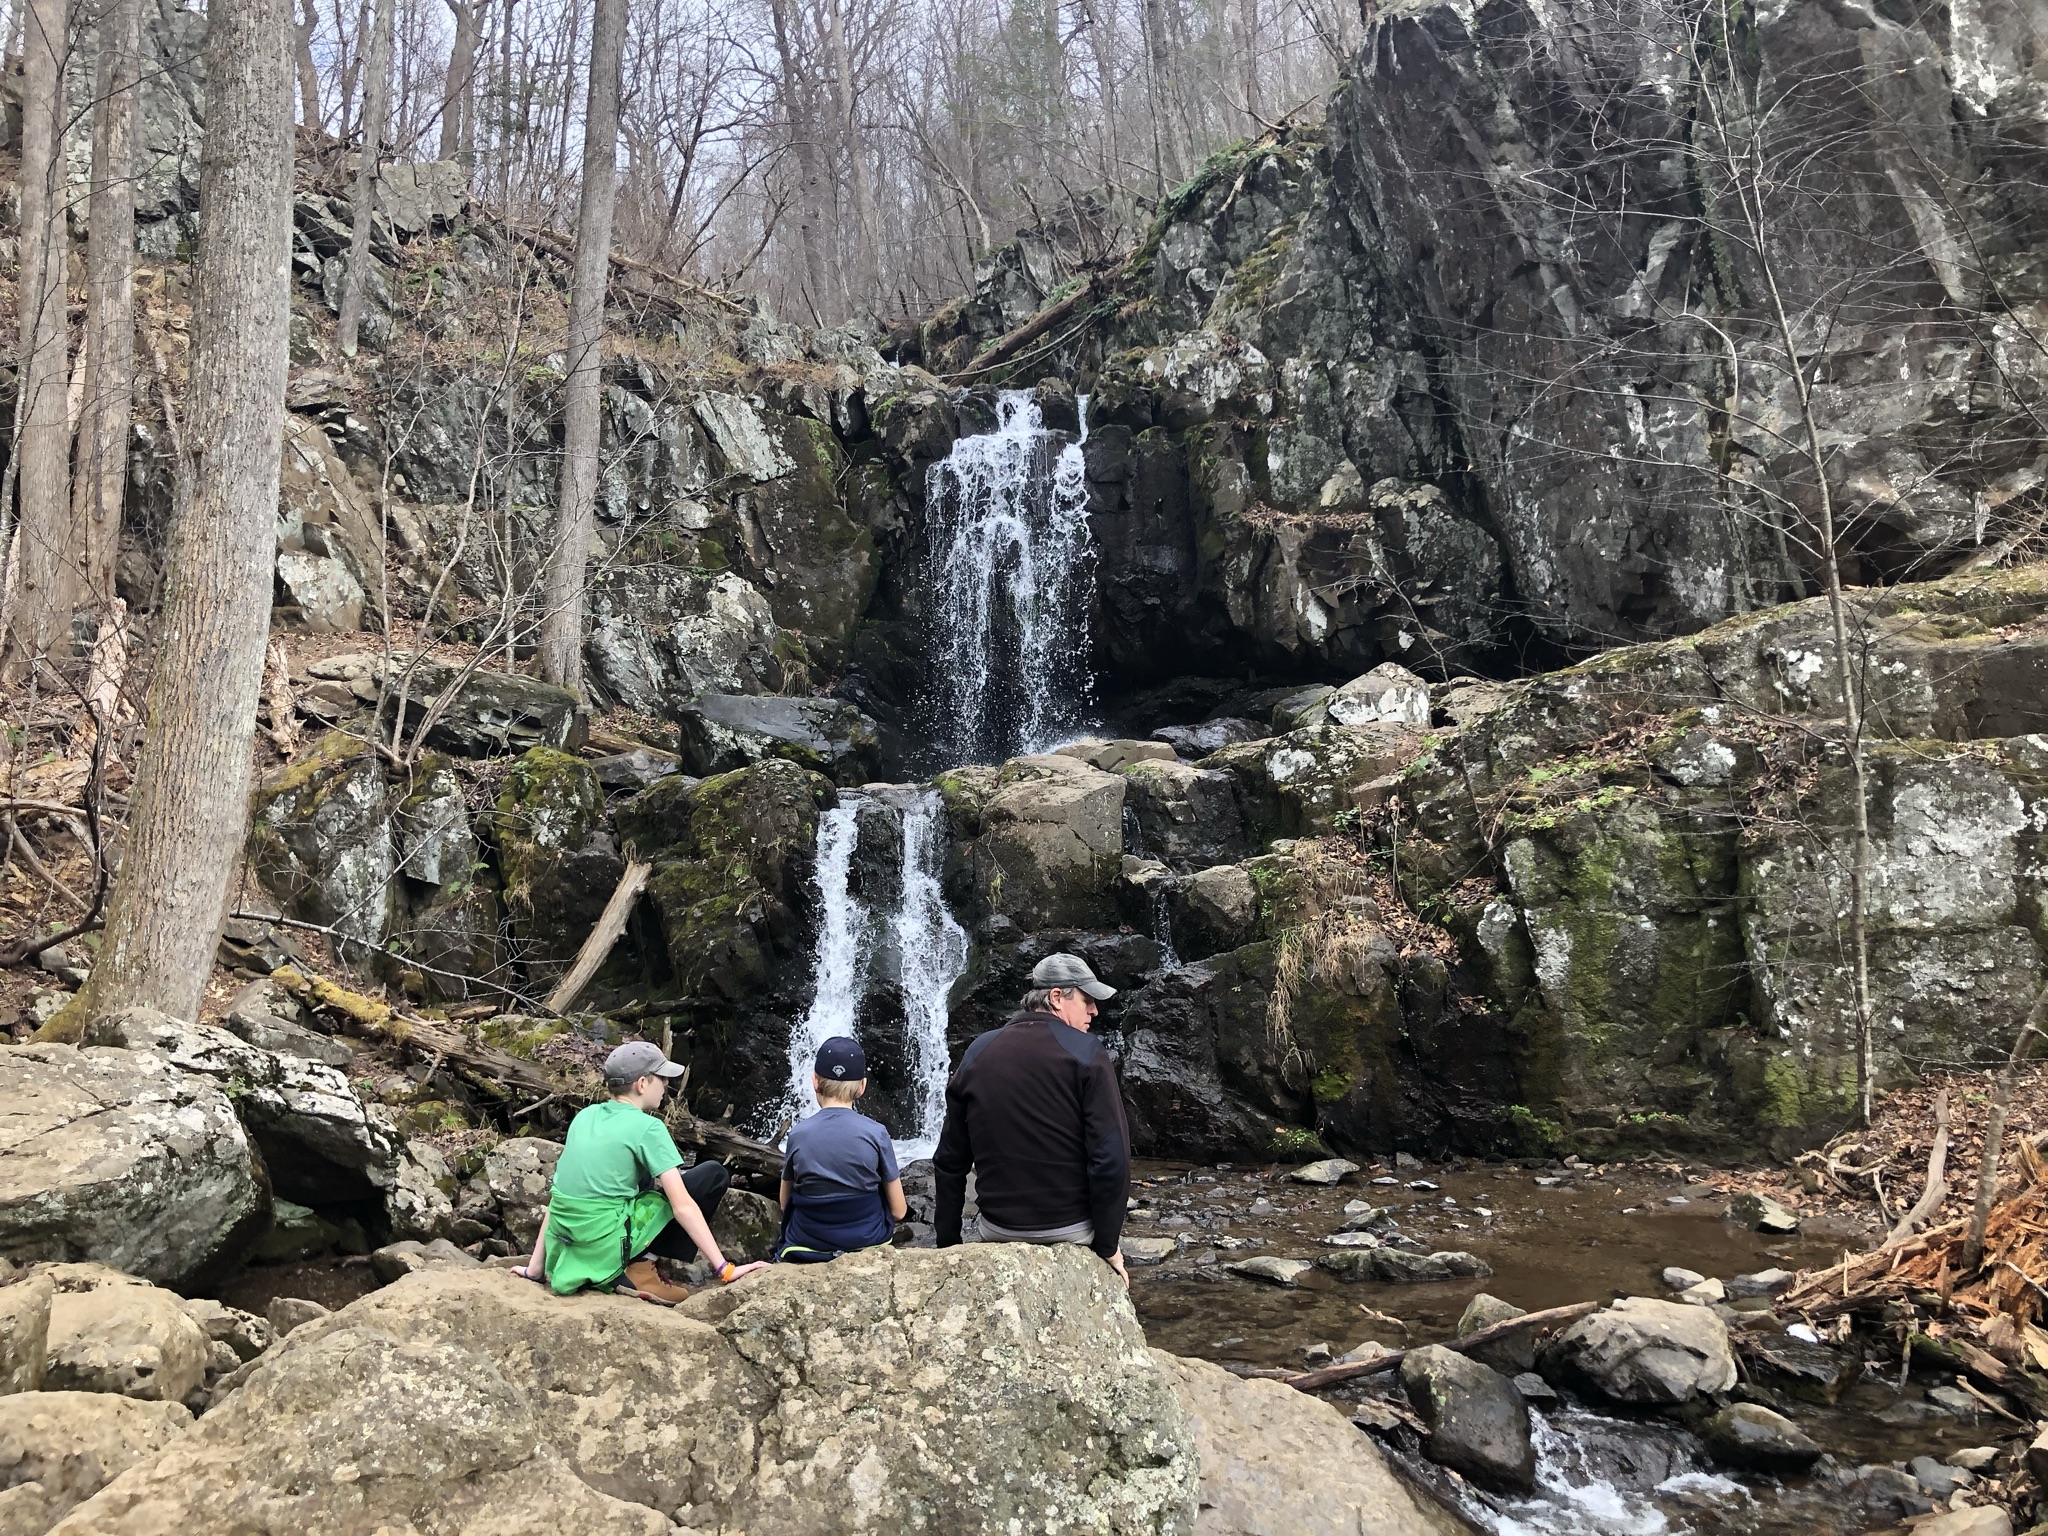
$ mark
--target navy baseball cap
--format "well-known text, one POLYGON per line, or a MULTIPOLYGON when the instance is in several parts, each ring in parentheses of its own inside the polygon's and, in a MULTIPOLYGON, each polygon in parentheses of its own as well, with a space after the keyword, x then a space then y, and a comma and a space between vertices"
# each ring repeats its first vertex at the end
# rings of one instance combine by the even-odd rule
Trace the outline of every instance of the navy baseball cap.
POLYGON ((827 1039, 820 1047, 815 1058, 814 1069, 818 1076, 837 1081, 853 1081, 864 1079, 867 1074, 867 1065, 863 1049, 857 1040, 844 1036, 835 1036, 827 1039))

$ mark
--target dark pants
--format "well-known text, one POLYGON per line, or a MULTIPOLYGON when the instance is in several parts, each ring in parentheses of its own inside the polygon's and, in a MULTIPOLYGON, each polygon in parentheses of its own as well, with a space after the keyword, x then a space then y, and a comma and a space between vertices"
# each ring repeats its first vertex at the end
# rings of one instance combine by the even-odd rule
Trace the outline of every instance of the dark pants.
MULTIPOLYGON (((715 1161, 703 1161, 681 1172, 685 1189, 701 1211, 707 1225, 712 1221, 719 1203, 730 1184, 730 1175, 723 1164, 715 1161)), ((698 1257, 698 1247, 680 1225, 671 1220, 654 1238, 640 1257, 650 1254, 676 1262, 687 1262, 698 1257)))

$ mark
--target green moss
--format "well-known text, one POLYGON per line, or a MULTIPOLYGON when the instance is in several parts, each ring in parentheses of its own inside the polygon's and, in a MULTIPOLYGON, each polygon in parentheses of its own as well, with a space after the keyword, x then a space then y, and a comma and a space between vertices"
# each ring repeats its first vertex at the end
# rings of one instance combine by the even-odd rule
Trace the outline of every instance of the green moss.
POLYGON ((1334 1069, 1326 1069, 1317 1073, 1311 1083, 1312 1094, 1318 1103, 1333 1103, 1342 1099, 1352 1090, 1353 1083, 1349 1075, 1334 1069))
POLYGON ((1273 1129, 1268 1150, 1277 1158, 1289 1160, 1302 1160, 1330 1156, 1330 1150, 1315 1131, 1296 1126, 1280 1125, 1273 1129))

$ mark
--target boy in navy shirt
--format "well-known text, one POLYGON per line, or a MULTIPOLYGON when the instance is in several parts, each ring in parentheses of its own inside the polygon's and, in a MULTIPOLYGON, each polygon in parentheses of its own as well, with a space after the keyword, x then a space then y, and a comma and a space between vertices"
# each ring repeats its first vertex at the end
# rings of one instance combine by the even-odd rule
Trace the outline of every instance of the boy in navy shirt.
POLYGON ((851 1107, 865 1091, 866 1063, 860 1043, 843 1035, 823 1042, 814 1061, 813 1088, 821 1110, 792 1127, 787 1137, 780 1197, 785 1222, 775 1258, 788 1262, 823 1262, 846 1252, 888 1243, 907 1209, 891 1140, 882 1126, 851 1107))

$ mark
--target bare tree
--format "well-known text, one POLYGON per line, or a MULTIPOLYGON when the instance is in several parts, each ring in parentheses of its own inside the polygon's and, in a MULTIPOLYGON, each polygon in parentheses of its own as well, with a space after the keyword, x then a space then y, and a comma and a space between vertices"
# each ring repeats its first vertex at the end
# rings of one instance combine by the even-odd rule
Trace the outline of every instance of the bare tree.
POLYGON ((132 799, 127 848, 109 903, 104 941, 86 987, 45 1030, 60 1037, 115 1009, 146 1005, 189 1020, 197 1013, 220 933, 229 882, 244 837, 250 767, 270 614, 288 346, 292 184, 292 23, 287 0, 212 0, 205 51, 208 113, 200 183, 200 220, 185 431, 191 461, 170 538, 167 581, 149 690, 146 733, 132 799))
POLYGON ((474 74, 479 43, 480 7, 476 0, 446 0, 454 25, 441 111, 439 158, 443 160, 468 159, 473 152, 475 104, 474 95, 474 74))
POLYGON ((115 601, 114 574, 122 524, 133 408, 135 336, 133 306, 134 197, 132 184, 139 99, 140 0, 107 0, 99 20, 92 176, 88 223, 87 296, 83 406, 79 432, 77 497, 72 521, 82 540, 80 566, 85 596, 102 613, 115 601))
POLYGON ((66 181, 62 141, 64 68, 68 57, 67 0, 29 0, 24 31, 24 53, 18 356, 21 360, 17 415, 20 515, 18 540, 16 646, 31 665, 40 665, 68 640, 74 586, 69 558, 72 553, 69 459, 67 282, 66 181))
POLYGON ((381 166, 382 144, 389 101, 394 0, 376 0, 365 93, 363 127, 355 185, 350 248, 338 325, 338 346, 344 356, 353 357, 357 351, 371 254, 369 248, 381 166))
POLYGON ((627 16, 626 0, 597 0, 592 33, 584 129, 583 167, 573 268, 564 401, 564 446, 554 538, 544 581, 546 614, 536 664, 547 681, 580 692, 587 570, 598 482, 604 326, 615 197, 621 75, 627 16))

